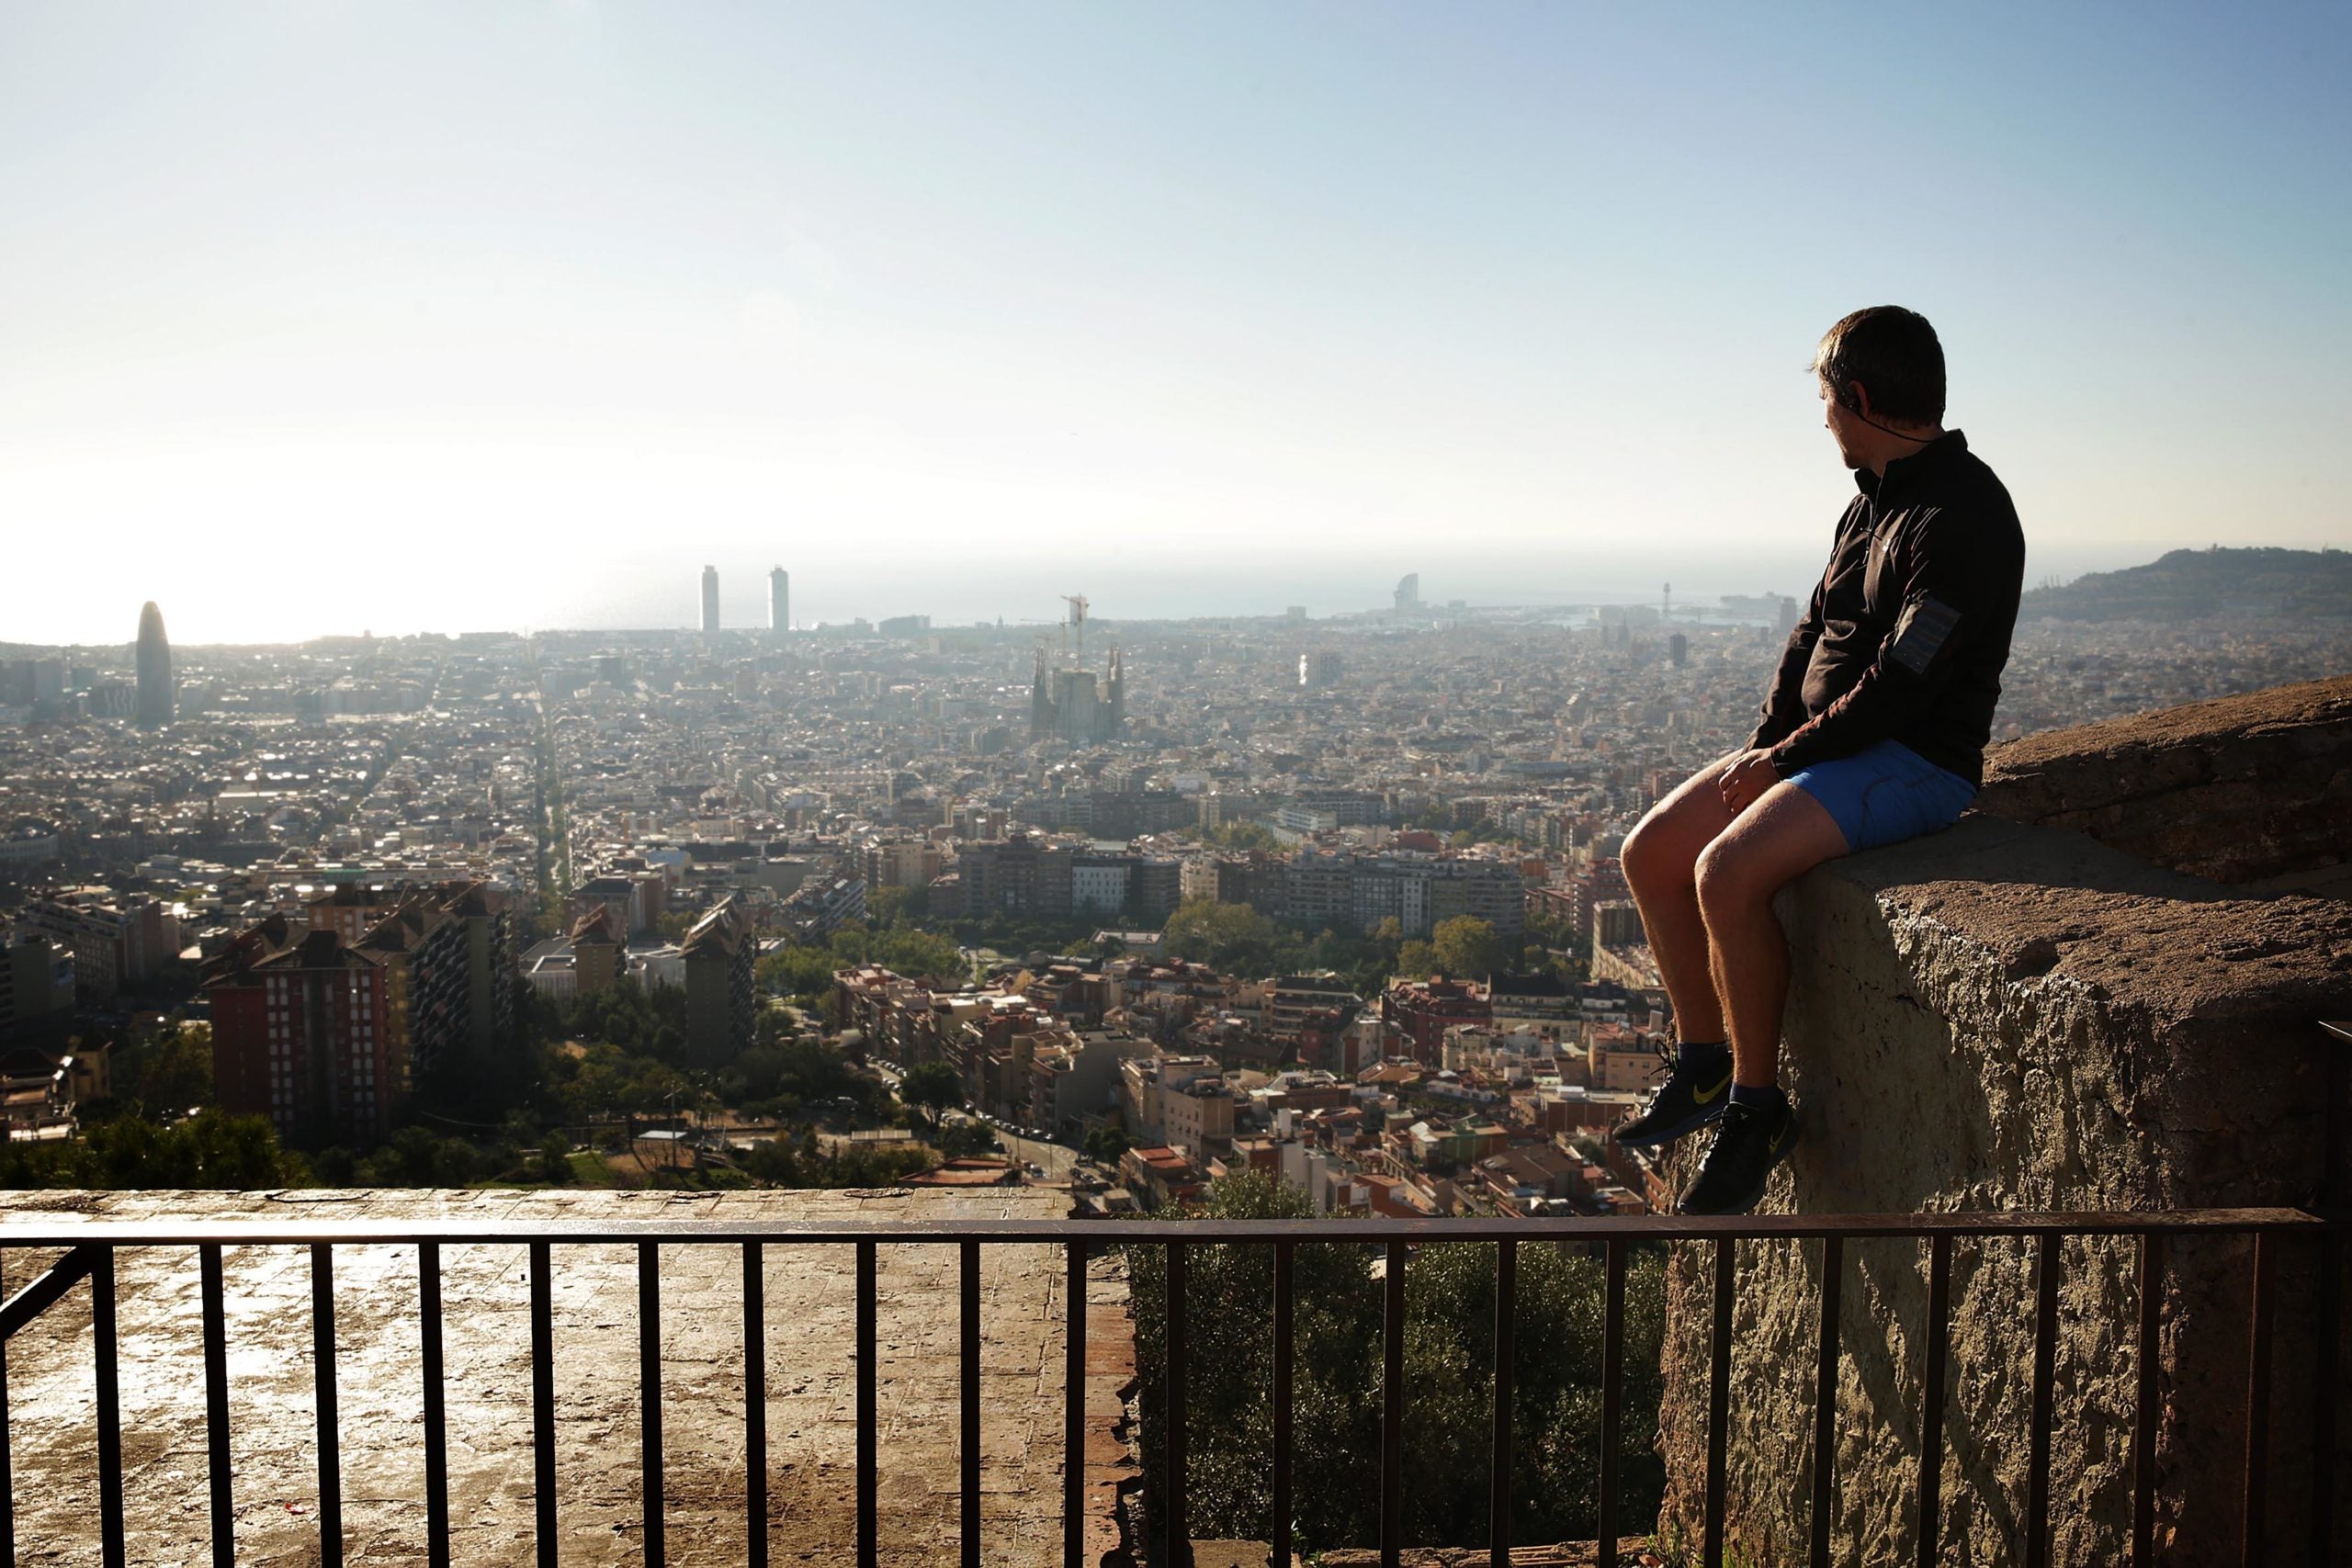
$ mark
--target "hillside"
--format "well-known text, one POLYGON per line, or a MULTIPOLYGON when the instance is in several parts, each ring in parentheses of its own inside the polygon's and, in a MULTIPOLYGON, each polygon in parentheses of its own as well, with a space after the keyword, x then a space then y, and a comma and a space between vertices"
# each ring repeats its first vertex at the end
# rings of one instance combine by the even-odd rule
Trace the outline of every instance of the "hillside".
POLYGON ((2063 586, 2031 589, 2022 596, 2020 620, 2042 616, 2075 620, 2181 620, 2228 613, 2254 613, 2301 617, 2352 617, 2352 552, 2332 548, 2315 551, 2278 547, 2216 547, 2203 550, 2176 549, 2150 564, 2110 572, 2090 573, 2063 586))

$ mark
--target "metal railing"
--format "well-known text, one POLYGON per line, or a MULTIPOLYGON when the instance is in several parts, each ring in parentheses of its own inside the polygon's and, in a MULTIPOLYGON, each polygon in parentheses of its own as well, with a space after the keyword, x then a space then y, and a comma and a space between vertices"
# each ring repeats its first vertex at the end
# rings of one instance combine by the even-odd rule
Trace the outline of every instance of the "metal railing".
MULTIPOLYGON (((1414 1247, 1464 1242, 1496 1247, 1490 1558, 1498 1566, 1510 1560, 1516 1252, 1521 1242, 1590 1243, 1603 1253, 1605 1289, 1599 1489, 1600 1562, 1612 1562, 1620 1528, 1619 1466, 1627 1251, 1645 1241, 1711 1245, 1713 1274, 1703 1559, 1713 1568, 1723 1562, 1729 1368, 1739 1241, 1821 1242, 1810 1561, 1827 1564, 1835 1506, 1840 1288, 1849 1240, 1918 1239, 1927 1245, 1929 1283, 1917 1508, 1920 1562, 1937 1557, 1952 1244, 1963 1238, 2034 1238, 2038 1258, 2024 1561, 2046 1563, 2050 1539, 2050 1454, 2062 1240, 2085 1237, 2136 1238, 2140 1288, 2132 1561, 2153 1562, 2156 1491, 2158 1317, 2168 1238, 2248 1235, 2255 1249, 2244 1453, 2245 1561, 2258 1561, 2270 1454, 2270 1366, 2279 1250, 2301 1240, 2322 1248, 2318 1386, 2334 1386, 2343 1216, 2293 1208, 2162 1213, 1498 1219, 774 1222, 589 1219, 511 1222, 55 1221, 28 1214, 0 1222, 0 1248, 67 1248, 64 1258, 0 1308, 0 1489, 8 1485, 6 1340, 86 1278, 91 1286, 100 1541, 107 1568, 126 1562, 115 1258, 125 1248, 195 1248, 199 1267, 213 1564, 233 1562, 223 1247, 307 1246, 311 1269, 321 1562, 340 1568, 344 1549, 336 1393, 335 1248, 354 1245, 415 1247, 420 1265, 418 1315, 428 1562, 439 1568, 451 1561, 439 1251, 448 1244, 518 1245, 527 1249, 537 1562, 558 1562, 552 1280, 556 1247, 621 1244, 635 1247, 639 1303, 643 1552, 650 1568, 664 1563, 660 1248, 729 1246, 741 1249, 748 1562, 769 1562, 763 1258, 767 1247, 852 1247, 855 1298, 855 1541, 859 1564, 878 1555, 875 1266, 877 1246, 953 1246, 960 1250, 961 1563, 980 1563, 980 1255, 983 1246, 1041 1244, 1062 1248, 1068 1269, 1062 1561, 1077 1568, 1084 1547, 1086 1265, 1091 1251, 1114 1244, 1166 1248, 1166 1440, 1158 1462, 1169 1561, 1186 1559, 1185 1266, 1188 1248, 1216 1243, 1272 1248, 1272 1562, 1290 1562, 1294 1249, 1302 1243, 1372 1243, 1385 1250, 1379 1540, 1384 1563, 1396 1564, 1402 1546, 1405 1281, 1414 1247)), ((2321 1396, 2313 1417, 2311 1533, 2316 1563, 2333 1535, 2334 1400, 2321 1396)), ((0 1565, 17 1562, 13 1507, 0 1511, 0 1565)))

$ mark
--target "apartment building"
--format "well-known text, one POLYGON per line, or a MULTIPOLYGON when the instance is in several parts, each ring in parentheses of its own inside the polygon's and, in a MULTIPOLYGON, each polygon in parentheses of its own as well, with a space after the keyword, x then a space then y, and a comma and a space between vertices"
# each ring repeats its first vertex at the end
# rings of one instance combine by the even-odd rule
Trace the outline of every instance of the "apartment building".
POLYGON ((1179 875, 1183 897, 1247 904, 1269 918, 1304 926, 1351 924, 1368 931, 1395 918, 1407 936, 1426 937, 1443 920, 1466 914, 1487 921, 1508 939, 1525 931, 1526 879, 1516 863, 1463 856, 1404 853, 1370 853, 1307 845, 1285 860, 1261 854, 1191 856, 1179 875))
POLYGON ((216 1099, 229 1113, 266 1116, 289 1145, 311 1148, 336 1143, 365 1148, 384 1137, 399 1096, 390 1059, 384 965, 366 952, 345 945, 332 926, 309 932, 292 945, 271 949, 266 940, 233 945, 204 987, 211 1010, 216 1099))
POLYGON ((1446 1030, 1457 1025, 1488 1026, 1493 1021, 1488 989, 1478 981, 1452 979, 1441 976, 1423 980, 1396 978, 1380 998, 1380 1019, 1396 1029, 1405 1051, 1415 1061, 1434 1068, 1442 1066, 1446 1030))
POLYGON ((40 935, 72 954, 77 998, 85 1005, 110 1005, 126 987, 143 983, 177 956, 182 947, 181 924, 169 907, 148 896, 119 897, 103 886, 59 889, 29 899, 17 916, 17 930, 40 935))
POLYGON ((734 898, 719 902, 698 920, 681 943, 687 1000, 687 1048, 690 1058, 701 1066, 719 1066, 730 1061, 752 1044, 757 1013, 754 976, 758 942, 734 898))
POLYGON ((48 937, 29 931, 10 932, 0 949, 0 1042, 63 1032, 70 1024, 75 992, 75 961, 71 951, 48 937))

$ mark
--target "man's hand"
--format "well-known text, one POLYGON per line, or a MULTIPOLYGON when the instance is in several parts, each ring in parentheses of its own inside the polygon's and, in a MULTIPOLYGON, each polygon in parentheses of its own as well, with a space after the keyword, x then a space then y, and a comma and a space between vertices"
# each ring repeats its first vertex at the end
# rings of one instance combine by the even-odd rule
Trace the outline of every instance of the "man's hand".
POLYGON ((1758 749, 1742 753, 1718 777, 1718 789, 1725 807, 1736 816, 1744 811, 1780 781, 1780 776, 1773 765, 1769 750, 1758 749))

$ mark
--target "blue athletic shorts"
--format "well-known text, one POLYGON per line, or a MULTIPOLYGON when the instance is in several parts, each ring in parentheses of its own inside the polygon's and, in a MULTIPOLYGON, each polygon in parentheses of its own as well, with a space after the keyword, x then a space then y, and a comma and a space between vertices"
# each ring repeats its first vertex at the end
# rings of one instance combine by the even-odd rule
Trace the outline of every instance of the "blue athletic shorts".
POLYGON ((1827 810, 1842 832, 1852 852, 1918 837, 1949 827, 1973 800, 1976 789, 1961 776, 1929 762, 1905 746, 1884 740, 1852 756, 1815 764, 1790 776, 1790 781, 1806 791, 1827 810))

